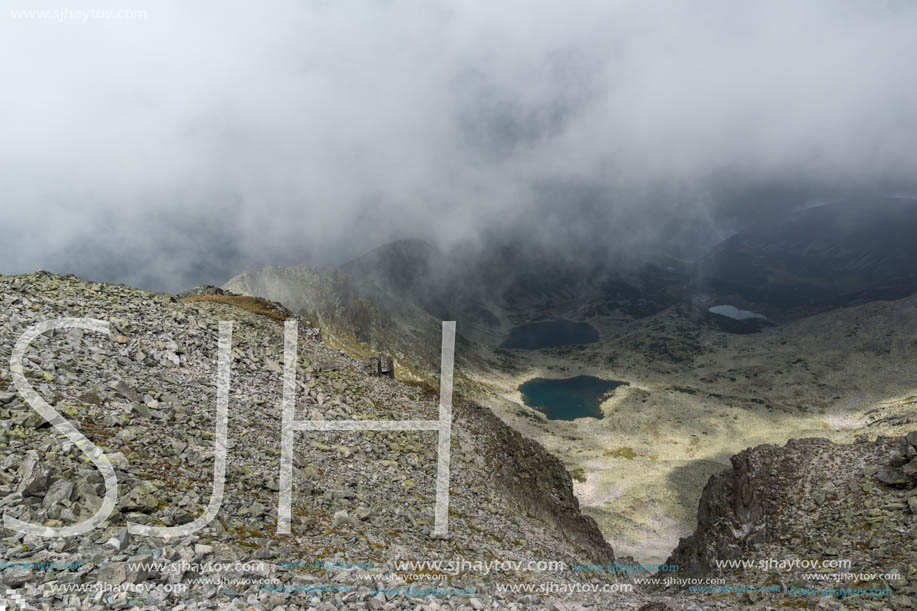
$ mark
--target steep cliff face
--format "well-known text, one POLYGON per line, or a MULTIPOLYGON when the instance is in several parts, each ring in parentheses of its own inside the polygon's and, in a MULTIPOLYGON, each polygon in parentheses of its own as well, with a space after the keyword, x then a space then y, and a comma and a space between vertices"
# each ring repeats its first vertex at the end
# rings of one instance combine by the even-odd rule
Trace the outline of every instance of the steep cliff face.
POLYGON ((780 584, 784 592, 794 588, 821 588, 827 584, 805 577, 803 570, 785 570, 760 564, 765 560, 783 561, 785 569, 794 559, 818 563, 819 567, 807 566, 813 572, 838 559, 851 564, 838 571, 859 577, 847 579, 842 575, 830 584, 835 587, 891 588, 892 595, 865 596, 844 602, 852 607, 880 602, 897 604, 917 594, 917 431, 905 437, 884 437, 842 446, 823 439, 793 439, 784 446, 766 445, 748 449, 732 457, 732 468, 712 477, 705 488, 698 509, 698 527, 692 536, 683 539, 668 561, 680 567, 679 575, 732 575, 731 582, 753 585, 780 584), (881 579, 881 574, 900 574, 901 579, 881 579), (752 562, 747 566, 732 566, 729 561, 752 562))
POLYGON ((538 443, 525 437, 505 424, 488 409, 471 404, 457 414, 457 420, 462 426, 467 426, 487 442, 483 445, 488 449, 484 456, 488 466, 487 473, 492 486, 504 491, 520 515, 532 515, 557 529, 587 557, 595 558, 597 563, 608 565, 614 562, 613 551, 601 534, 595 522, 591 517, 581 514, 578 500, 574 497, 571 477, 559 460, 549 453, 538 443))

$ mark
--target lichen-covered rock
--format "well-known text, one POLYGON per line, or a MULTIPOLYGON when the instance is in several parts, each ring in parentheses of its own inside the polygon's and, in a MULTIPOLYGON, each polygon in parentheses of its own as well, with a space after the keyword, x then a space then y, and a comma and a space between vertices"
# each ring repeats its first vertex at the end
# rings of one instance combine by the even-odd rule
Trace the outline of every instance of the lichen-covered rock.
POLYGON ((32 458, 28 458, 22 465, 19 471, 20 479, 18 490, 22 496, 37 496, 43 493, 48 489, 49 481, 49 474, 47 469, 36 459, 32 458))

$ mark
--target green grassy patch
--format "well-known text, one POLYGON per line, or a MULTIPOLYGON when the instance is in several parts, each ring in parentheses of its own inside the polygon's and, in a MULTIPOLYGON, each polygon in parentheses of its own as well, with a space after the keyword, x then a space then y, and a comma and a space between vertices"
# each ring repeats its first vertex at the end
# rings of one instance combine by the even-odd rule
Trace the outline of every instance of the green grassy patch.
POLYGON ((603 455, 607 457, 617 457, 624 458, 630 460, 639 455, 629 447, 622 447, 615 450, 606 450, 603 455))
POLYGON ((265 316, 278 321, 285 321, 288 317, 282 312, 271 302, 260 298, 245 296, 209 295, 202 295, 182 299, 181 302, 212 302, 235 306, 249 312, 265 316))

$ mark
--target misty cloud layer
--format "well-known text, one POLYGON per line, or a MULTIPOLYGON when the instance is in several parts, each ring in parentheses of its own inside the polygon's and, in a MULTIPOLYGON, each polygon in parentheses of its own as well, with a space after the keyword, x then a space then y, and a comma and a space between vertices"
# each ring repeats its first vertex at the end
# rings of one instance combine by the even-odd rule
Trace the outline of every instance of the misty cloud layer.
MULTIPOLYGON (((917 5, 912 2, 767 1, 714 0, 695 2, 501 0, 497 2, 299 0, 261 5, 234 1, 208 4, 139 0, 93 3, 79 8, 147 10, 147 19, 63 21, 0 17, 0 198, 0 274, 46 269, 167 290, 222 281, 257 264, 334 263, 392 239, 421 236, 445 247, 524 237, 557 248, 640 249, 671 239, 709 241, 768 206, 791 206, 820 191, 913 186, 917 161, 917 5)), ((60 3, 12 0, 9 9, 60 9, 60 3)))

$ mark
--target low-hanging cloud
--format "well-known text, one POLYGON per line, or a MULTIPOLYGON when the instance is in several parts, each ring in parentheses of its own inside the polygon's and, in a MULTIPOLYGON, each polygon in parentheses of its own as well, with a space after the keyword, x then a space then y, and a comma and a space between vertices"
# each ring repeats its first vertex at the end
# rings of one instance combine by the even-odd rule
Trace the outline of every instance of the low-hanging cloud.
MULTIPOLYGON (((916 4, 907 2, 709 0, 697 2, 503 0, 499 2, 335 0, 280 1, 262 5, 232 1, 206 5, 166 0, 95 1, 81 9, 146 11, 146 18, 65 20, 0 16, 3 136, 0 142, 0 273, 45 269, 172 290, 203 282, 217 283, 252 265, 334 262, 391 239, 422 236, 447 246, 514 235, 560 246, 591 240, 601 248, 634 248, 694 226, 710 240, 723 227, 721 214, 754 213, 762 198, 732 197, 746 186, 908 185, 917 166, 916 4)), ((13 0, 11 10, 60 10, 49 1, 13 0)))

